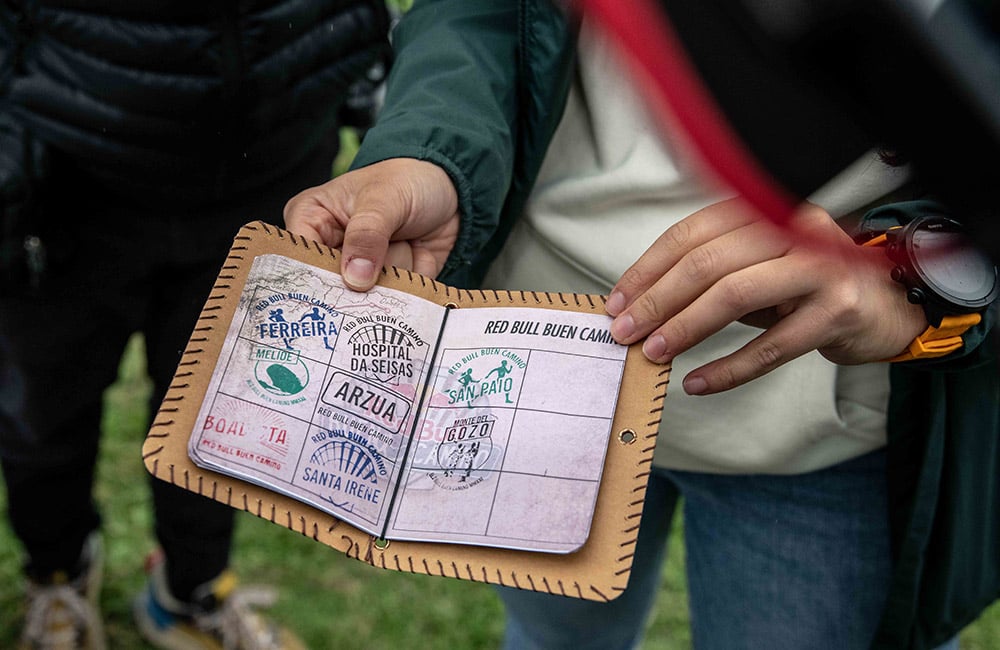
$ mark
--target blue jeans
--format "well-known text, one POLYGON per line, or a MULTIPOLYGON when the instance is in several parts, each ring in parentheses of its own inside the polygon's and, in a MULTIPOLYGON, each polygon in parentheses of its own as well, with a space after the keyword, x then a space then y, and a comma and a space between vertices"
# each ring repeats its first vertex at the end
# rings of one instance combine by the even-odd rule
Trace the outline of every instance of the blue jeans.
MULTIPOLYGON (((718 475, 655 469, 650 478, 630 581, 623 595, 606 604, 498 587, 507 612, 504 648, 515 650, 565 648, 575 650, 637 647, 657 593, 672 518, 678 499, 682 496, 692 643, 701 650, 805 650, 861 650, 869 648, 880 618, 890 578, 890 555, 885 482, 885 453, 880 450, 821 471, 792 476, 756 475, 718 475)), ((958 647, 956 639, 944 647, 958 647)))

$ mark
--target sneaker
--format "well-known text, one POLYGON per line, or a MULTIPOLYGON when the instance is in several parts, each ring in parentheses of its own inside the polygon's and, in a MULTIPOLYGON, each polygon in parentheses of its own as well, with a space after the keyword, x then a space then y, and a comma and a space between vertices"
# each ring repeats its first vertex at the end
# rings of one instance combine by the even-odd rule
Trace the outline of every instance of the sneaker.
POLYGON ((256 586, 238 587, 234 574, 228 570, 212 581, 196 589, 192 603, 180 602, 168 591, 163 554, 158 554, 147 560, 148 583, 146 589, 133 601, 133 615, 140 632, 149 643, 164 650, 304 650, 304 643, 288 630, 272 622, 254 609, 272 605, 276 597, 273 590, 256 586))
POLYGON ((63 570, 44 577, 28 576, 26 589, 27 605, 24 628, 20 642, 21 650, 102 650, 106 647, 103 628, 98 609, 103 563, 103 550, 99 534, 94 533, 86 540, 74 578, 63 570))

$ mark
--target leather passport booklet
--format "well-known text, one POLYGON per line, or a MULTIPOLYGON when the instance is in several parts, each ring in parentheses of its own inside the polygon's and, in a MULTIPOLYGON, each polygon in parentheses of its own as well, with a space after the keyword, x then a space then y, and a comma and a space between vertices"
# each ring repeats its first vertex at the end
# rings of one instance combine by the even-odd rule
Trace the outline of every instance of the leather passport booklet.
POLYGON ((338 252, 259 221, 240 229, 143 446, 144 464, 154 476, 289 528, 376 567, 506 585, 594 600, 613 600, 627 584, 669 371, 644 359, 639 344, 624 347, 612 341, 603 296, 457 289, 405 270, 385 268, 376 287, 366 293, 353 292, 341 282, 338 252))

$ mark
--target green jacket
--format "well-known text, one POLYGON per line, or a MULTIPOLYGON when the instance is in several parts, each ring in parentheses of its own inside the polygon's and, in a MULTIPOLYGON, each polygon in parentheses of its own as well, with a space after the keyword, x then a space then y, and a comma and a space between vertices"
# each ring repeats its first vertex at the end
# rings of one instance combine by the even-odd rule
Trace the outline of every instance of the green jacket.
POLYGON ((1000 596, 1000 370, 1000 340, 994 327, 998 311, 995 304, 988 314, 987 323, 966 335, 966 354, 938 365, 896 364, 891 369, 888 460, 889 500, 895 564, 892 586, 876 644, 877 648, 933 648, 953 636, 1000 596))
MULTIPOLYGON (((939 360, 894 364, 890 371, 891 387, 888 426, 888 477, 891 531, 895 564, 892 585, 875 648, 935 648, 972 621, 1000 595, 1000 429, 1000 336, 995 325, 1000 307, 996 302, 985 314, 983 323, 965 334, 963 349, 939 360)), ((902 223, 926 210, 926 201, 889 204, 871 212, 897 215, 902 223)))
MULTIPOLYGON (((376 125, 367 134, 353 165, 358 168, 391 157, 410 157, 432 161, 447 171, 457 187, 462 220, 458 241, 439 279, 462 287, 475 287, 522 209, 563 108, 571 77, 575 42, 573 25, 547 0, 418 0, 392 35, 397 58, 389 79, 385 107, 376 125)), ((1000 477, 1000 369, 995 338, 989 338, 995 314, 991 313, 984 324, 967 334, 965 350, 935 364, 898 364, 892 368, 888 474, 895 563, 891 591, 876 642, 876 648, 930 648, 951 637, 1000 595, 1000 477)))
POLYGON ((476 288, 527 199, 549 142, 561 116, 569 88, 574 57, 574 31, 561 12, 546 0, 434 0, 415 3, 392 34, 394 50, 406 54, 392 65, 384 107, 376 124, 366 135, 352 166, 356 168, 392 157, 408 157, 432 161, 449 173, 458 191, 462 223, 458 240, 439 278, 455 286, 476 288))

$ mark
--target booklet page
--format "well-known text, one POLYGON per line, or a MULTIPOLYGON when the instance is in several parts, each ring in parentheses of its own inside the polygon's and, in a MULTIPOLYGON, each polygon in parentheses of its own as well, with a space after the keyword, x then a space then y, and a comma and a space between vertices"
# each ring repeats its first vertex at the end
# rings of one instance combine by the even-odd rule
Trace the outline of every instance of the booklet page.
POLYGON ((550 552, 570 552, 582 546, 589 533, 628 348, 615 343, 609 334, 610 316, 543 309, 503 308, 469 308, 449 311, 425 407, 417 424, 413 445, 386 536, 393 539, 463 543, 550 552))
POLYGON ((189 455, 196 464, 247 480, 301 500, 338 517, 371 534, 381 534, 414 420, 417 403, 445 311, 443 307, 409 294, 382 287, 363 294, 346 289, 338 275, 279 255, 264 255, 254 261, 189 443, 189 455))

